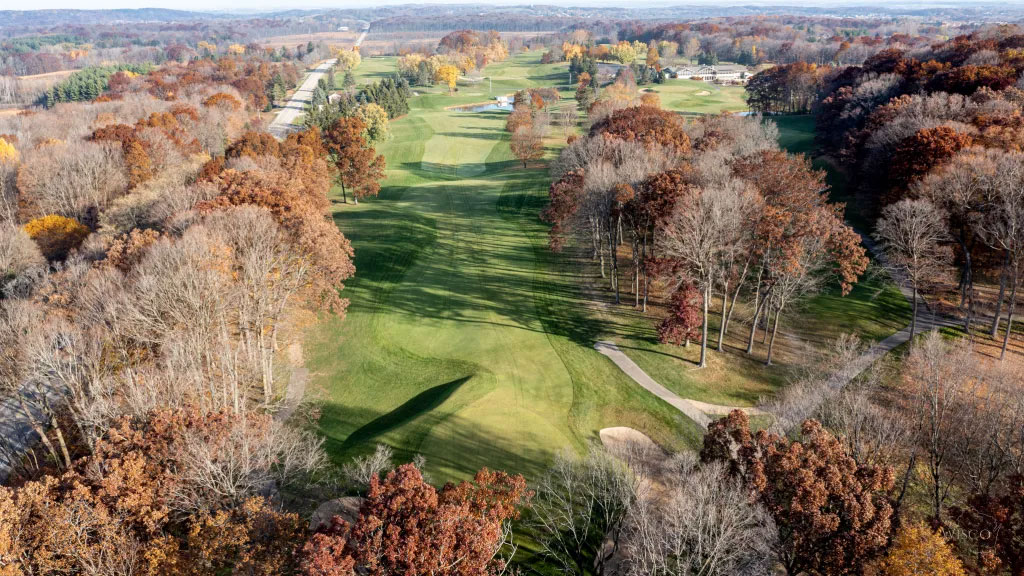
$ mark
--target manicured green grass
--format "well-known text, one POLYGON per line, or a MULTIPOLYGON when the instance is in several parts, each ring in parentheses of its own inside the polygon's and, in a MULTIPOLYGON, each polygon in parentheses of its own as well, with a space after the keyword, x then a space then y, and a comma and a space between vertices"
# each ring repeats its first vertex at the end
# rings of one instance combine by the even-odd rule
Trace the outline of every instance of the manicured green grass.
MULTIPOLYGON (((414 88, 410 114, 391 123, 392 138, 380 147, 389 165, 381 196, 356 205, 340 203, 340 190, 335 197, 335 220, 355 247, 357 273, 343 293, 351 302, 346 319, 323 320, 310 335, 306 346, 314 385, 325 392, 320 424, 330 456, 339 464, 383 441, 394 448, 400 461, 422 452, 435 482, 468 477, 483 465, 535 476, 559 449, 581 449, 608 425, 638 428, 671 451, 699 445, 701 430, 681 413, 639 387, 592 347, 596 340, 612 338, 653 377, 684 396, 718 404, 748 405, 784 386, 791 366, 764 368, 758 355, 750 359, 735 351, 746 327, 733 328, 728 354, 713 353, 709 370, 693 371, 696 346, 685 349, 657 344, 654 315, 594 302, 608 299, 602 288, 582 289, 578 263, 547 249, 547 227, 538 217, 546 201, 549 180, 542 162, 525 169, 510 154, 503 112, 467 113, 449 107, 480 102, 530 86, 557 86, 564 98, 572 98, 565 63, 541 65, 537 51, 488 67, 483 73, 494 82, 461 80, 454 97, 444 87, 414 88)), ((862 286, 845 298, 829 292, 792 311, 783 325, 816 345, 843 332, 855 331, 872 340, 894 330, 899 307, 890 288, 862 286)), ((742 90, 683 80, 661 97, 683 113, 715 113, 723 107, 743 110, 742 90), (683 88, 710 91, 714 98, 687 94, 683 88)), ((356 71, 361 84, 392 73, 395 58, 369 58, 356 71)), ((553 158, 564 139, 555 129, 548 141, 547 159, 553 158)), ((789 127, 792 147, 800 144, 801 127, 789 127)))
MULTIPOLYGON (((320 424, 330 456, 340 463, 382 441, 394 447, 401 461, 422 452, 435 482, 467 477, 483 466, 535 475, 559 449, 580 449, 605 426, 633 426, 672 450, 696 445, 700 438, 696 424, 640 388, 591 347, 600 328, 589 312, 566 260, 546 249, 546 227, 537 216, 546 202, 547 174, 540 166, 523 169, 509 151, 503 113, 470 113, 445 110, 452 105, 487 100, 487 84, 463 85, 453 98, 440 88, 418 89, 409 115, 391 123, 392 138, 381 147, 389 168, 380 197, 354 205, 335 204, 335 220, 355 247, 357 274, 342 294, 351 300, 346 319, 322 321, 306 343, 315 383, 327 392, 320 424)), ((539 65, 540 53, 529 53, 486 69, 494 78, 494 94, 553 81, 565 65, 539 65)))
POLYGON ((792 115, 790 116, 778 116, 768 117, 769 120, 775 123, 778 129, 778 142, 781 147, 792 153, 812 154, 815 150, 814 142, 815 130, 815 121, 813 115, 792 115))
POLYGON ((740 112, 749 109, 745 100, 745 89, 741 86, 725 86, 687 79, 668 79, 662 84, 657 84, 646 86, 659 95, 664 108, 690 114, 717 114, 723 112, 740 112))
POLYGON ((845 218, 856 228, 861 231, 870 229, 870 223, 860 211, 854 194, 848 185, 848 177, 828 158, 815 156, 815 122, 812 115, 771 116, 767 121, 774 121, 778 127, 780 146, 792 153, 801 153, 812 157, 812 164, 815 168, 826 172, 826 181, 830 189, 830 198, 835 202, 841 202, 846 205, 845 218))
MULTIPOLYGON (((387 77, 394 75, 397 71, 397 57, 391 56, 376 56, 362 58, 360 65, 352 72, 358 86, 375 82, 387 77)), ((335 75, 335 81, 338 89, 342 89, 342 84, 344 80, 344 74, 340 73, 335 75)))

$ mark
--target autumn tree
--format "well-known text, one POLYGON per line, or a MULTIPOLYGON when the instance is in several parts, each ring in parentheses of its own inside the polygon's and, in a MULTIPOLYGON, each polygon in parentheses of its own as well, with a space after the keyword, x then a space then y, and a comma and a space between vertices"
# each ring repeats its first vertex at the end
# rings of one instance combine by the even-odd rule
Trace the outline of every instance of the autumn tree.
POLYGON ((925 574, 936 576, 965 576, 966 572, 952 547, 940 534, 921 523, 914 523, 900 527, 894 538, 892 546, 880 564, 882 573, 886 576, 914 576, 925 574))
POLYGON ((746 227, 756 206, 756 198, 742 181, 734 180, 719 188, 687 187, 680 197, 670 218, 665 225, 661 245, 665 255, 682 263, 685 274, 692 278, 702 296, 701 348, 698 365, 701 369, 707 366, 708 327, 709 305, 714 285, 726 262, 733 259, 745 250, 744 242, 746 227))
POLYGON ((513 155, 523 163, 523 167, 526 168, 528 161, 541 159, 544 153, 543 138, 539 131, 532 126, 519 126, 512 135, 510 143, 510 147, 513 155))
POLYGON ((37 244, 45 257, 50 260, 62 260, 67 257, 68 253, 79 246, 89 233, 88 229, 73 218, 69 218, 55 214, 51 214, 40 218, 33 219, 25 225, 25 230, 28 234, 37 244))
POLYGON ((402 573, 447 576, 497 576, 505 571, 508 559, 502 554, 509 543, 511 521, 519 516, 519 506, 529 497, 523 478, 483 469, 471 481, 447 485, 439 491, 424 481, 421 473, 413 464, 406 464, 387 474, 384 479, 374 478, 355 524, 350 527, 336 519, 327 530, 312 537, 303 548, 303 568, 306 575, 350 575, 353 567, 366 574, 380 576, 402 573))
POLYGON ((702 302, 702 295, 692 283, 686 283, 674 292, 670 303, 668 315, 658 327, 659 340, 664 343, 689 346, 690 341, 700 337, 702 318, 701 314, 702 302))
POLYGON ((811 572, 826 574, 858 573, 885 548, 890 530, 892 509, 884 494, 894 483, 892 469, 860 465, 846 453, 841 442, 814 420, 805 421, 797 441, 764 431, 752 435, 747 414, 737 410, 710 424, 701 453, 702 462, 723 462, 732 474, 742 479, 758 501, 764 505, 774 520, 779 532, 778 555, 788 574, 811 572))
POLYGON ((899 143, 893 153, 891 172, 893 185, 901 195, 910 183, 926 174, 933 168, 945 163, 959 151, 972 146, 973 138, 948 126, 939 126, 934 128, 923 128, 899 143))
POLYGON ((919 292, 924 283, 932 280, 942 273, 951 259, 948 251, 940 244, 948 239, 946 215, 927 199, 915 200, 905 199, 888 206, 883 210, 881 219, 876 223, 876 237, 880 242, 889 264, 908 280, 913 290, 912 305, 911 339, 916 334, 917 324, 919 292))
POLYGON ((691 145, 690 139, 683 127, 682 119, 674 112, 646 106, 632 106, 614 112, 606 118, 594 124, 591 129, 591 135, 602 134, 627 141, 636 141, 648 145, 657 144, 674 150, 681 154, 689 153, 691 145))
POLYGON ((376 196, 380 189, 380 180, 384 178, 385 161, 383 156, 377 154, 374 148, 367 143, 364 135, 365 125, 359 118, 343 118, 338 119, 324 135, 324 140, 339 183, 342 188, 344 200, 347 204, 347 191, 351 190, 357 204, 360 197, 376 196))
POLYGON ((982 568, 994 574, 1006 570, 1014 576, 1024 573, 1024 544, 1020 536, 1024 531, 1024 475, 1018 472, 1009 476, 999 489, 990 494, 980 493, 971 494, 965 506, 957 508, 956 522, 964 529, 980 536, 977 541, 980 563, 982 568))
POLYGON ((442 83, 449 88, 449 94, 453 95, 459 73, 459 71, 457 67, 450 64, 439 66, 435 74, 434 80, 442 83))

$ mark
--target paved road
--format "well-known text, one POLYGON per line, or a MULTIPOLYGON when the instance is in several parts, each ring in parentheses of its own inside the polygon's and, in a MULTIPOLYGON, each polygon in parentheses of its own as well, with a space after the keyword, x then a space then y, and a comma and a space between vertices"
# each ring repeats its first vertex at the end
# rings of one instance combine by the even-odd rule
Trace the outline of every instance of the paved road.
MULTIPOLYGON (((291 132, 299 128, 292 122, 305 112, 306 106, 310 104, 313 92, 317 86, 318 82, 336 62, 336 59, 330 59, 323 62, 314 68, 295 92, 292 97, 269 126, 268 130, 275 138, 283 139, 291 132)), ((354 43, 354 47, 360 46, 368 32, 367 28, 360 35, 354 43)))

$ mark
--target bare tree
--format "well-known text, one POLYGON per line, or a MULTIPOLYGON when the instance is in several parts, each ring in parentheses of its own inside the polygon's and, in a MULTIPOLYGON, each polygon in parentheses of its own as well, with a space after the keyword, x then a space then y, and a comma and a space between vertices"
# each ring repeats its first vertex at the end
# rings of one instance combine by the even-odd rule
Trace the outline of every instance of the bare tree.
POLYGON ((965 401, 975 395, 977 367, 977 360, 968 343, 961 340, 948 344, 939 333, 933 330, 917 343, 906 360, 905 376, 909 384, 909 412, 914 419, 914 431, 918 443, 926 457, 932 503, 932 512, 934 520, 941 520, 942 508, 952 487, 967 463, 955 457, 963 449, 962 443, 968 440, 962 432, 965 414, 962 409, 965 401))
POLYGON ((698 364, 702 368, 707 365, 708 309, 713 287, 722 272, 744 249, 744 224, 749 221, 749 212, 755 204, 755 197, 743 181, 731 180, 720 187, 712 188, 689 188, 682 196, 663 231, 661 247, 665 255, 683 263, 687 274, 694 280, 703 295, 703 321, 700 358, 698 364))
POLYGON ((563 106, 556 114, 557 122, 562 128, 564 136, 567 137, 573 132, 576 127, 578 118, 578 113, 576 107, 572 105, 563 106))
POLYGON ((384 472, 393 468, 393 450, 385 444, 377 444, 373 453, 368 455, 355 457, 351 462, 345 464, 342 469, 342 475, 349 485, 361 490, 368 488, 372 480, 379 477, 384 472))
POLYGON ((568 453, 559 454, 551 467, 535 486, 536 494, 532 504, 533 522, 546 555, 567 574, 582 576, 588 574, 605 575, 608 563, 617 552, 629 512, 639 498, 640 480, 627 465, 599 447, 593 447, 584 458, 568 453))
POLYGON ((747 490, 738 479, 728 477, 722 464, 714 463, 683 473, 661 498, 640 499, 631 511, 625 539, 626 573, 630 576, 663 576, 686 575, 700 576, 767 575, 772 573, 774 543, 777 539, 777 532, 773 521, 763 506, 751 500, 747 490))
MULTIPOLYGON (((993 152, 991 155, 994 165, 990 175, 991 179, 984 191, 985 199, 990 209, 980 224, 980 235, 990 246, 1003 252, 1006 259, 1004 273, 1010 284, 1010 291, 1007 314, 1007 324, 1001 350, 1001 359, 1005 357, 1012 329, 1018 286, 1024 264, 1024 154, 1017 152, 993 152)), ((999 320, 997 311, 996 324, 999 320)))
POLYGON ((947 214, 927 199, 905 199, 884 208, 880 219, 876 225, 876 237, 880 242, 888 263, 909 281, 913 291, 912 306, 911 339, 916 334, 918 310, 918 294, 924 283, 932 280, 946 269, 951 259, 951 254, 941 244, 950 238, 947 231, 947 214))

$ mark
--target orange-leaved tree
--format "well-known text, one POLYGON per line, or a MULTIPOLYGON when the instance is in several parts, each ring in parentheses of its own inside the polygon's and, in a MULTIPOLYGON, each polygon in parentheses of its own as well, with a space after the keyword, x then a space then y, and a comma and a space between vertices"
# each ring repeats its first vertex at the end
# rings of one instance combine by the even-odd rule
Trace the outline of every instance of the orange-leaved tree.
POLYGON ((859 573, 885 549, 891 528, 892 508, 885 494, 894 484, 893 471, 887 468, 858 464, 846 451, 841 441, 814 420, 804 422, 799 440, 793 440, 762 430, 755 435, 750 432, 748 415, 737 409, 727 416, 710 424, 701 453, 703 462, 723 461, 731 473, 743 480, 756 499, 766 507, 774 519, 779 531, 779 557, 788 574, 812 573, 829 574, 859 573))
POLYGON ((347 191, 351 190, 356 203, 360 197, 376 196, 380 189, 380 180, 384 178, 385 161, 383 156, 377 154, 375 149, 366 142, 365 134, 365 124, 358 118, 341 117, 324 133, 324 139, 329 156, 335 170, 338 181, 342 188, 344 202, 347 203, 347 191))
POLYGON ((424 481, 421 473, 413 464, 407 464, 391 472, 382 480, 374 478, 355 525, 349 526, 336 516, 325 531, 315 534, 303 548, 302 571, 308 576, 346 576, 358 573, 379 576, 394 574, 431 574, 435 576, 497 576, 505 571, 508 563, 501 553, 508 543, 511 521, 519 517, 519 508, 529 496, 524 478, 484 469, 478 472, 473 481, 447 485, 439 491, 424 481))

